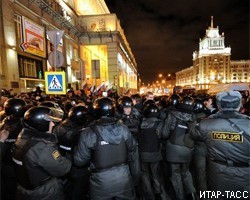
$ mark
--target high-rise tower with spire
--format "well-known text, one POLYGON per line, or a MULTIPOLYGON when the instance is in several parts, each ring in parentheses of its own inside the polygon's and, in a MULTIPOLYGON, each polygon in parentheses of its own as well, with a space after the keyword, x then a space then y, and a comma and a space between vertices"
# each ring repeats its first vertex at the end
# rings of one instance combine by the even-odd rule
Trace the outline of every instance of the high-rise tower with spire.
POLYGON ((199 46, 199 51, 193 52, 193 64, 194 70, 199 73, 195 73, 195 77, 193 77, 197 84, 206 84, 214 82, 221 83, 226 83, 229 78, 230 59, 231 53, 231 47, 225 47, 225 41, 224 32, 220 35, 219 31, 219 27, 214 27, 214 20, 212 15, 211 17, 211 24, 206 31, 204 38, 200 39, 199 46))
POLYGON ((211 15, 211 23, 206 32, 205 36, 199 41, 199 51, 195 51, 193 54, 193 65, 178 72, 176 72, 176 85, 186 87, 194 87, 198 90, 206 91, 208 89, 213 85, 221 83, 246 83, 250 84, 250 60, 231 60, 231 47, 225 47, 225 38, 223 32, 220 36, 218 25, 215 29, 214 24, 214 19, 211 15))

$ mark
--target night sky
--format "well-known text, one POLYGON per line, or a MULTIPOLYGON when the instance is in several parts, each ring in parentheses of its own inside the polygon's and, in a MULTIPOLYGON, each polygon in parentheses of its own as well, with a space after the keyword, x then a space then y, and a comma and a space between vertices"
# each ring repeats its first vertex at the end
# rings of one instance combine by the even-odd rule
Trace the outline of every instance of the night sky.
POLYGON ((192 66, 192 53, 199 50, 199 39, 204 37, 206 29, 210 26, 211 20, 211 16, 214 16, 214 27, 219 26, 219 34, 225 33, 225 47, 231 47, 231 60, 244 60, 249 59, 249 0, 193 0, 189 1, 183 0, 105 0, 106 3, 111 13, 115 13, 120 20, 121 25, 125 32, 126 38, 129 43, 137 63, 138 71, 143 82, 147 82, 156 80, 158 74, 174 73, 182 69, 192 66))

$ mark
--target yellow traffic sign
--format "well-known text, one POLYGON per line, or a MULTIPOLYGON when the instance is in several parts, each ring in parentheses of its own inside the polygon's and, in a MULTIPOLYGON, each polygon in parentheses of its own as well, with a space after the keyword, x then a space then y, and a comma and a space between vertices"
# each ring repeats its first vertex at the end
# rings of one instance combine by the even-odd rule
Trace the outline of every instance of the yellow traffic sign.
POLYGON ((46 94, 66 94, 66 85, 65 72, 45 72, 45 90, 46 94))

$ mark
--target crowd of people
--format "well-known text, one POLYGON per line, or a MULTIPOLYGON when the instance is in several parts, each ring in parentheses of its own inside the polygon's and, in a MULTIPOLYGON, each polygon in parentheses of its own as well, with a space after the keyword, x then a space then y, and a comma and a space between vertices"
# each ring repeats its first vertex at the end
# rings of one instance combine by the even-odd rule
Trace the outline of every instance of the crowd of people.
POLYGON ((146 95, 130 94, 119 96, 115 93, 110 93, 106 96, 96 95, 88 95, 83 91, 77 91, 69 90, 66 95, 47 95, 38 87, 34 92, 12 95, 8 90, 2 90, 0 106, 0 146, 1 176, 1 199, 6 200, 109 200, 117 199, 126 200, 162 200, 175 199, 179 200, 204 199, 246 199, 250 197, 250 111, 249 98, 237 91, 220 92, 215 96, 197 96, 185 94, 174 94, 158 97, 149 91, 146 95), (215 193, 206 193, 208 190, 215 193))

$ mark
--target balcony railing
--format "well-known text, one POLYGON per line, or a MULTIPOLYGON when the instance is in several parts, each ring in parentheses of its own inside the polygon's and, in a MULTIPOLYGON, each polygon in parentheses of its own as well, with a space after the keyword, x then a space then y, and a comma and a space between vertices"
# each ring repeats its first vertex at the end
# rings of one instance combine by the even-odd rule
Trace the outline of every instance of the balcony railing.
POLYGON ((67 29, 72 33, 76 35, 77 37, 81 37, 85 32, 86 31, 82 29, 82 30, 79 29, 70 22, 70 20, 66 19, 63 12, 64 10, 62 6, 57 2, 53 0, 29 0, 29 4, 35 4, 44 12, 45 12, 50 15, 53 19, 54 20, 59 22, 63 27, 67 29))

